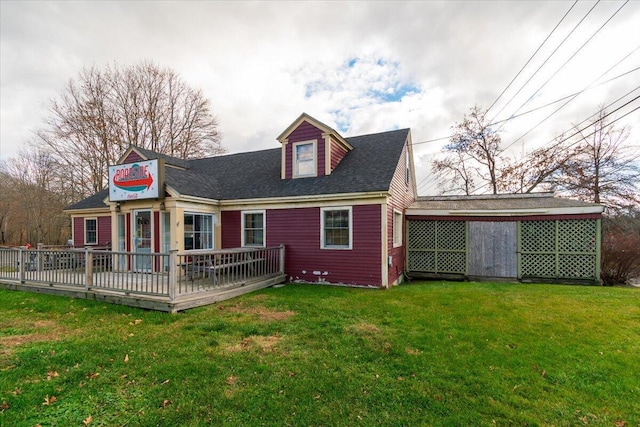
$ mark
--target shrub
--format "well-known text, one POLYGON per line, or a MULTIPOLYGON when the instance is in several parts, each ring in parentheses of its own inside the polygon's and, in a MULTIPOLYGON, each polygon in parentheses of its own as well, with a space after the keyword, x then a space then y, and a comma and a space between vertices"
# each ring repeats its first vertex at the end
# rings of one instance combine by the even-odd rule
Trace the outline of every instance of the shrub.
POLYGON ((602 258, 601 275, 602 285, 609 286, 624 284, 628 284, 630 280, 640 276, 640 234, 634 233, 626 233, 621 230, 605 232, 603 239, 602 246, 602 258))

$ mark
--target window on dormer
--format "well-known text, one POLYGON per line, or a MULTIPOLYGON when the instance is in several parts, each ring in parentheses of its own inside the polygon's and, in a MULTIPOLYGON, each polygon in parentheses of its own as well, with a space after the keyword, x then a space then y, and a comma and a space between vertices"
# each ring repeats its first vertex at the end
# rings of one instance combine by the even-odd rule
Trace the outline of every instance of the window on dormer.
POLYGON ((293 161, 294 177, 299 177, 316 176, 316 144, 314 140, 310 142, 305 142, 295 143, 293 146, 293 161))

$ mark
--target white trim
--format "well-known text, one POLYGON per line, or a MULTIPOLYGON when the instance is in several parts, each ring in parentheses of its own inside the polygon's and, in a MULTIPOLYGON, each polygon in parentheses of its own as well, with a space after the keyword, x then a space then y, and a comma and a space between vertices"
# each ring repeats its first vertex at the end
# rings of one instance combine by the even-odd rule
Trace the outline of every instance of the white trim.
POLYGON ((392 227, 392 240, 393 248, 403 247, 403 231, 402 233, 403 225, 403 215, 402 211, 393 208, 392 227), (398 224, 396 224, 396 215, 399 215, 399 219, 398 224), (399 226, 400 228, 399 230, 395 229, 399 226), (395 240, 399 237, 399 242, 395 240))
POLYGON ((83 237, 84 245, 88 245, 87 246, 91 245, 93 246, 98 245, 99 240, 98 227, 98 218, 96 217, 86 217, 84 218, 83 227, 83 237), (88 221, 91 220, 95 221, 95 242, 88 242, 87 239, 87 221, 88 221))
MULTIPOLYGON (((185 241, 187 230, 186 232, 185 225, 186 224, 185 217, 188 216, 193 216, 194 218, 193 228, 191 232, 193 234, 194 244, 195 242, 195 216, 211 217, 211 233, 210 237, 211 247, 209 248, 203 248, 191 249, 194 250, 206 250, 215 249, 215 229, 216 215, 215 213, 191 211, 187 210, 183 210, 182 219, 183 228, 182 229, 182 246, 185 251, 185 241)), ((162 221, 162 215, 160 215, 160 221, 162 221)), ((161 235, 165 235, 161 231, 161 235)), ((202 234, 201 230, 198 233, 202 234)))
POLYGON ((309 195, 282 197, 265 198, 243 199, 225 200, 220 202, 221 210, 236 210, 241 206, 267 205, 272 206, 283 206, 294 203, 305 205, 324 203, 348 202, 367 199, 367 202, 360 204, 373 204, 384 203, 390 192, 386 191, 384 192, 354 193, 345 193, 314 195, 309 195))
POLYGON ((389 267, 388 262, 389 251, 388 242, 388 203, 384 203, 380 205, 381 220, 380 229, 381 233, 380 237, 381 241, 381 260, 380 264, 381 270, 381 284, 383 288, 388 288, 389 267))
POLYGON ((353 246, 353 211, 352 206, 333 206, 331 207, 324 207, 320 208, 320 248, 328 250, 352 250, 353 246), (329 211, 340 211, 342 210, 347 210, 349 213, 349 245, 345 247, 337 246, 326 246, 325 239, 325 229, 324 212, 329 211))
POLYGON ((241 247, 266 247, 266 237, 267 232, 266 227, 266 210, 246 210, 241 212, 241 247), (245 214, 262 214, 263 222, 262 226, 263 232, 263 245, 258 245, 253 244, 251 245, 247 245, 245 239, 245 214))
POLYGON ((317 147, 318 145, 317 140, 309 140, 303 141, 296 142, 292 144, 292 178, 297 178, 314 177, 318 176, 318 156, 317 147), (313 162, 313 172, 309 174, 298 174, 297 161, 297 148, 304 145, 312 145, 313 157, 312 164, 313 162))

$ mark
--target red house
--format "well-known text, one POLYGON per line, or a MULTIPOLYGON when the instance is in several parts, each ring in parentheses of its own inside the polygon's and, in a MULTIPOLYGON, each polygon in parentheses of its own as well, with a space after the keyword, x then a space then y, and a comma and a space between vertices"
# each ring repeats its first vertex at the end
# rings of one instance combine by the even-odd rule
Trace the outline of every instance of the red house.
POLYGON ((403 229, 405 209, 416 199, 410 130, 406 129, 345 138, 333 129, 306 114, 302 114, 277 139, 282 146, 274 149, 191 160, 178 159, 133 146, 126 151, 118 164, 110 167, 109 188, 71 206, 66 211, 72 215, 74 246, 102 246, 110 244, 114 250, 146 253, 244 247, 269 247, 284 244, 286 249, 285 270, 288 280, 362 286, 388 287, 402 281, 404 265, 403 229))

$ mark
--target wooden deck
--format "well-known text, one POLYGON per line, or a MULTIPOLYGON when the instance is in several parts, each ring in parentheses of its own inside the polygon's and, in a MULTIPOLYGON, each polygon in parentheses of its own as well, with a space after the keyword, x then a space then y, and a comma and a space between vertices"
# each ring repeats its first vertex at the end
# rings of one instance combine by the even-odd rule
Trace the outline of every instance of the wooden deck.
POLYGON ((284 246, 270 248, 241 248, 225 250, 143 255, 127 252, 79 250, 60 251, 0 249, 0 288, 81 298, 168 312, 175 312, 218 302, 260 289, 284 282, 284 246), (144 271, 131 271, 144 266, 144 271))
POLYGON ((212 304, 284 282, 286 277, 283 273, 272 277, 266 277, 247 282, 241 282, 221 287, 211 286, 207 287, 203 286, 195 290, 175 296, 172 300, 169 296, 135 293, 131 292, 96 288, 88 288, 70 285, 56 284, 46 284, 35 282, 22 282, 0 278, 0 288, 14 290, 48 294, 77 298, 88 299, 110 303, 174 313, 180 311, 201 306, 212 304))

